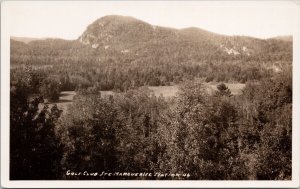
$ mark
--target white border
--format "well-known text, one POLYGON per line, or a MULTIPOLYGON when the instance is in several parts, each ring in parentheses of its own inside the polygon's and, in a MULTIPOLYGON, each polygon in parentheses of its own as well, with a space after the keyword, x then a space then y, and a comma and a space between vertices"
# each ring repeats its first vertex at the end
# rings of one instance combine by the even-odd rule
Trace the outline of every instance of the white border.
MULTIPOLYGON (((4 187, 23 188, 27 187, 34 188, 55 188, 59 187, 70 188, 82 188, 86 187, 93 188, 100 187, 107 188, 111 187, 124 188, 128 187, 137 188, 151 187, 170 188, 196 188, 203 187, 210 188, 214 187, 235 188, 248 187, 246 188, 264 187, 268 188, 299 187, 299 149, 300 139, 299 135, 300 131, 299 127, 300 125, 300 34, 300 1, 293 1, 297 10, 297 16, 295 19, 295 26, 293 46, 294 51, 293 68, 293 114, 292 153, 292 181, 10 181, 9 178, 9 101, 9 89, 10 57, 10 39, 9 30, 10 24, 8 15, 10 6, 14 3, 6 1, 1 3, 1 148, 1 186, 4 187)), ((74 3, 84 3, 83 1, 79 2, 71 2, 74 3)), ((56 3, 67 3, 61 1, 56 3)))

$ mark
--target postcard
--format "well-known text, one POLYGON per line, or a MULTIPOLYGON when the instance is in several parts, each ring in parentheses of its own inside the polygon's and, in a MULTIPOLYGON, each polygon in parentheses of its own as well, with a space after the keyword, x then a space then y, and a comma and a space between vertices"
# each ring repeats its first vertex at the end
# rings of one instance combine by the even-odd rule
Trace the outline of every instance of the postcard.
POLYGON ((253 187, 266 188, 299 187, 300 63, 300 1, 3 1, 1 7, 1 187, 24 188, 95 188, 125 188, 129 187, 152 188, 253 187))

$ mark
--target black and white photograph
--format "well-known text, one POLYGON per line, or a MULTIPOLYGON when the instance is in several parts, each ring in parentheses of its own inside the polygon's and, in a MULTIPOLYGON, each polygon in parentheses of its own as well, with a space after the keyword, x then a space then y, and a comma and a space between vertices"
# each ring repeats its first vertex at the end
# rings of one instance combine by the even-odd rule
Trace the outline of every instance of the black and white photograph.
POLYGON ((299 54, 299 26, 300 1, 103 1, 6 1, 1 3, 1 178, 3 187, 29 187, 28 181, 40 187, 82 187, 86 186, 109 187, 157 186, 164 187, 204 187, 245 186, 280 187, 284 186, 299 187, 299 120, 296 115, 299 110, 299 54))

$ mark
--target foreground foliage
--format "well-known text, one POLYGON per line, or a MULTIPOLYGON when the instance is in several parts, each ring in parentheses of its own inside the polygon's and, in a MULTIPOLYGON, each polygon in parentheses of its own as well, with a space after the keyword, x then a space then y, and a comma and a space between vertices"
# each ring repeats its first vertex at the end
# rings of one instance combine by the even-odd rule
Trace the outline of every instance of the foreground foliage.
MULTIPOLYGON (((132 89, 112 96, 102 96, 96 87, 86 88, 79 88, 73 102, 68 111, 62 115, 56 106, 39 108, 43 103, 42 98, 35 97, 32 93, 36 76, 29 70, 25 77, 19 80, 12 77, 11 98, 11 151, 10 156, 11 179, 96 179, 82 176, 69 177, 65 174, 67 170, 80 171, 137 172, 188 173, 192 176, 188 179, 215 180, 236 180, 255 179, 264 180, 291 179, 292 109, 292 79, 289 71, 257 82, 248 82, 241 96, 233 96, 227 86, 223 84, 219 85, 215 94, 210 94, 202 83, 194 81, 186 82, 182 86, 176 98, 170 99, 155 96, 153 92, 147 88, 132 89)), ((131 179, 171 179, 173 178, 141 177, 131 177, 131 179)), ((97 179, 124 179, 124 177, 97 177, 97 179)), ((186 179, 181 176, 177 179, 186 179)))

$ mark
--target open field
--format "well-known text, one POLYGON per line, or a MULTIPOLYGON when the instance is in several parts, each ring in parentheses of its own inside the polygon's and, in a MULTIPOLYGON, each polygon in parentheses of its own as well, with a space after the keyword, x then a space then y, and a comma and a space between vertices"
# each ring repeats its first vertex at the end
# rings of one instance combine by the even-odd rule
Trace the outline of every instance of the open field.
POLYGON ((179 90, 177 85, 173 86, 153 86, 147 87, 154 92, 155 96, 162 96, 166 98, 173 97, 177 94, 178 90, 179 90))
MULTIPOLYGON (((179 85, 176 85, 172 86, 153 86, 147 87, 154 92, 155 96, 162 96, 166 98, 168 98, 175 97, 179 89, 179 85)), ((60 97, 58 101, 54 103, 49 103, 49 105, 53 104, 57 104, 58 108, 66 112, 68 105, 72 104, 74 96, 76 95, 76 91, 62 91, 60 95, 60 97)), ((242 92, 242 90, 245 86, 245 84, 237 83, 225 83, 231 91, 233 95, 240 95, 242 92)), ((217 85, 220 83, 205 83, 209 92, 211 93, 217 90, 217 85)), ((112 95, 115 93, 112 91, 100 91, 102 96, 104 97, 105 96, 112 95)))

